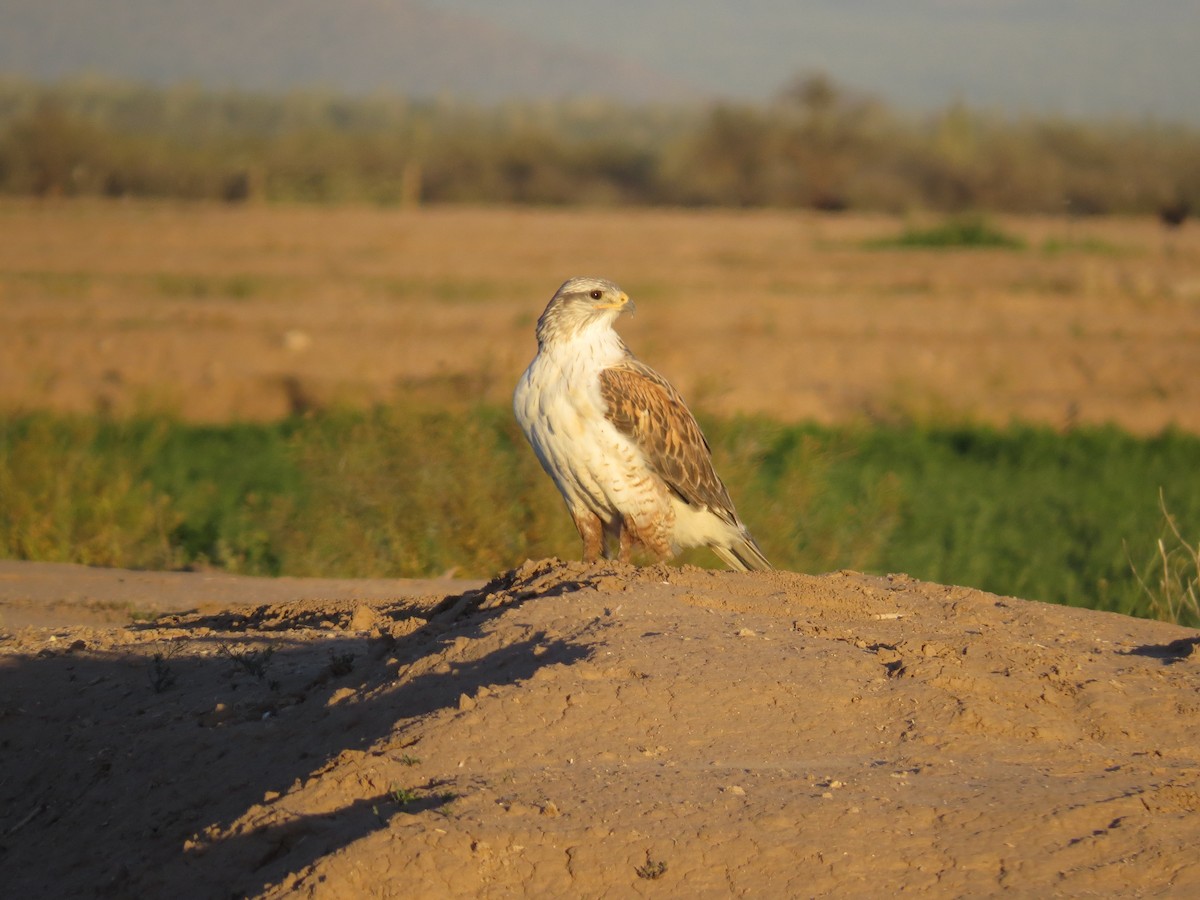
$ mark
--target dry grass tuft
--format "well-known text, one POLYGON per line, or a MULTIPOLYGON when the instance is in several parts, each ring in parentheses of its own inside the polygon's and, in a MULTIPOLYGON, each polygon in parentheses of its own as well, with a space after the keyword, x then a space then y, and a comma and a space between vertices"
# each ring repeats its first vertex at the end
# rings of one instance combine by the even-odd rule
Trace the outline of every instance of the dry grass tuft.
POLYGON ((1168 509, 1160 488, 1159 505, 1163 515, 1162 533, 1156 542, 1156 552, 1152 560, 1140 571, 1133 565, 1133 571, 1149 602, 1149 611, 1154 618, 1192 627, 1200 626, 1200 541, 1193 545, 1184 538, 1177 521, 1168 509))

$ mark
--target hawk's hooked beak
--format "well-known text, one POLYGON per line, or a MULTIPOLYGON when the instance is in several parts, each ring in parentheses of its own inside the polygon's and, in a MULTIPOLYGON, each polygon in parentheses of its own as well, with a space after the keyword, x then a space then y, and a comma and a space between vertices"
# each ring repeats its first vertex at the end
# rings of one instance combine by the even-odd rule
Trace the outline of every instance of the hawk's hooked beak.
POLYGON ((621 292, 615 302, 597 305, 596 309, 615 309, 623 311, 627 310, 632 314, 636 308, 634 303, 625 292, 621 292))

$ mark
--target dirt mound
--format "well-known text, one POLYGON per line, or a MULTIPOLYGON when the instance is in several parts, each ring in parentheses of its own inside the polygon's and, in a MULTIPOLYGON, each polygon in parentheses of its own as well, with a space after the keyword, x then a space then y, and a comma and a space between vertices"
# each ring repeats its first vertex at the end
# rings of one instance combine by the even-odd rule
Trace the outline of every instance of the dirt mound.
POLYGON ((0 575, 0 747, 0 879, 15 897, 275 895, 298 891, 319 897, 865 895, 935 888, 939 893, 1192 894, 1200 890, 1198 633, 1158 623, 1016 600, 894 576, 713 573, 696 569, 544 562, 528 564, 487 584, 267 581, 198 574, 153 574, 8 564, 0 575), (72 572, 114 601, 159 577, 155 609, 189 610, 120 626, 34 627, 36 607, 57 600, 72 572))

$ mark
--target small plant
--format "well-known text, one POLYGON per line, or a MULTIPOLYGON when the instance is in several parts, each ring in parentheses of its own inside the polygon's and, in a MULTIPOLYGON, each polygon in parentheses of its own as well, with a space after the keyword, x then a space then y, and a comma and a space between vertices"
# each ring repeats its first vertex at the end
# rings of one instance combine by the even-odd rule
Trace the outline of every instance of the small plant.
POLYGON ((405 753, 399 760, 400 764, 411 767, 421 763, 421 759, 405 753))
POLYGON ((1200 541, 1193 545, 1184 538, 1177 522, 1168 510, 1160 487, 1159 502, 1164 521, 1162 532, 1157 540, 1155 557, 1141 572, 1131 563, 1136 578, 1148 599, 1151 613, 1157 619, 1194 627, 1200 624, 1200 541))
POLYGON ((398 806, 403 812, 416 812, 426 809, 433 809, 440 814, 451 818, 455 813, 451 805, 459 796, 450 790, 435 794, 430 791, 423 796, 416 790, 393 783, 387 790, 386 797, 398 806), (425 801, 420 809, 409 810, 409 807, 421 800, 425 801))
POLYGON ((666 862, 662 860, 654 860, 649 851, 647 851, 645 864, 636 867, 636 872, 639 877, 644 879, 653 880, 660 878, 666 872, 668 867, 666 862))
POLYGON ((398 805, 402 807, 414 802, 419 799, 419 795, 413 790, 396 785, 392 785, 388 791, 389 797, 398 805))
POLYGON ((177 676, 171 668, 164 653, 158 652, 153 655, 149 675, 152 689, 157 693, 162 693, 176 684, 177 676))
POLYGON ((329 672, 332 677, 341 677, 347 675, 353 670, 355 656, 352 652, 338 653, 333 653, 331 650, 330 657, 329 672))
POLYGON ((150 661, 148 675, 151 686, 155 693, 162 693, 174 686, 177 681, 177 674, 170 665, 170 661, 179 651, 182 647, 184 642, 178 638, 169 644, 167 650, 154 653, 150 661))
POLYGON ((267 669, 276 649, 269 645, 261 649, 255 650, 247 648, 243 649, 234 648, 222 642, 218 648, 225 656, 246 672, 261 681, 265 678, 267 669))
POLYGON ((455 817, 457 813, 452 803, 459 798, 456 793, 447 791, 438 795, 437 798, 439 804, 435 811, 442 816, 449 818, 455 817))

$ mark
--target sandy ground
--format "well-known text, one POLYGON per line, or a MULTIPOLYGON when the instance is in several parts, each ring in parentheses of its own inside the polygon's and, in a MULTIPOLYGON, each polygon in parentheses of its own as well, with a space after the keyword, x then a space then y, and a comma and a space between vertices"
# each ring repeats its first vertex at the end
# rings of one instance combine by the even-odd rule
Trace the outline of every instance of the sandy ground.
POLYGON ((1197 896, 1200 891, 1200 633, 1169 625, 1012 599, 895 576, 717 573, 692 568, 532 562, 489 583, 253 579, 203 573, 147 573, 0 562, 0 883, 12 897, 507 897, 883 896, 901 891, 947 896, 1197 896))

